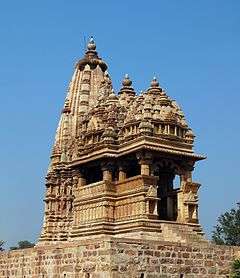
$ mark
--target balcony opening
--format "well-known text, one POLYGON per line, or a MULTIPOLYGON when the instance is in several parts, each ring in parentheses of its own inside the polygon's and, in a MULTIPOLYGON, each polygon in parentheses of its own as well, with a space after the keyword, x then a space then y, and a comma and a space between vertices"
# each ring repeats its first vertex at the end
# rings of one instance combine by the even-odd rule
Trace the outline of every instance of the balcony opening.
POLYGON ((133 159, 129 160, 126 171, 126 177, 128 178, 136 176, 141 174, 141 168, 137 160, 138 159, 133 159))
POLYGON ((103 180, 103 175, 102 170, 100 164, 99 165, 89 166, 85 168, 85 174, 86 180, 86 184, 90 184, 98 182, 103 180))
POLYGON ((175 174, 174 169, 166 165, 167 166, 160 166, 155 169, 154 175, 159 177, 158 182, 158 198, 160 198, 158 205, 158 215, 160 220, 163 220, 176 221, 177 217, 177 192, 174 185, 175 174))
POLYGON ((173 182, 173 188, 175 189, 179 189, 180 188, 181 180, 179 175, 175 175, 173 182))

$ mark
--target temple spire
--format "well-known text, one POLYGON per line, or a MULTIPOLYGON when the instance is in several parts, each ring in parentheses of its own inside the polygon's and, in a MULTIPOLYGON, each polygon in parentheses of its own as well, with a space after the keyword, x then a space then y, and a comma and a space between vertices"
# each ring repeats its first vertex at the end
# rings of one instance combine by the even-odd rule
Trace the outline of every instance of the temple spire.
POLYGON ((132 86, 132 82, 131 79, 130 79, 128 74, 125 74, 125 76, 122 82, 122 88, 120 90, 119 95, 122 95, 135 96, 135 92, 132 86))
POLYGON ((147 89, 148 93, 153 94, 158 94, 163 92, 163 90, 159 84, 159 83, 156 77, 154 76, 150 84, 150 86, 148 90, 147 89))

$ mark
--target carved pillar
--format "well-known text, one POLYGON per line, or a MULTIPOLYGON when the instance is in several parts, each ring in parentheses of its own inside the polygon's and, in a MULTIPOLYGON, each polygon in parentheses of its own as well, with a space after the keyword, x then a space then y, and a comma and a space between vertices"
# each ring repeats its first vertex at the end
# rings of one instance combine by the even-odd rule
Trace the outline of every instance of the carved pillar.
POLYGON ((119 169, 119 181, 122 181, 126 179, 126 173, 123 169, 119 169))
POLYGON ((177 210, 178 214, 177 219, 178 222, 182 222, 184 223, 188 222, 188 208, 186 204, 187 192, 189 192, 187 184, 192 183, 192 174, 194 162, 184 162, 182 165, 182 167, 180 173, 179 172, 180 178, 180 189, 177 195, 177 210))
POLYGON ((80 186, 81 187, 86 185, 86 183, 85 173, 84 169, 80 168, 82 169, 75 169, 72 171, 73 181, 73 191, 76 193, 80 186))
POLYGON ((144 153, 139 153, 137 154, 137 158, 141 167, 141 175, 143 175, 150 176, 152 163, 152 154, 148 152, 144 153))
POLYGON ((189 167, 180 175, 181 181, 181 185, 180 190, 178 194, 178 219, 176 219, 180 222, 189 223, 198 223, 198 197, 197 193, 200 186, 200 184, 193 182, 192 181, 192 173, 193 167, 189 167))
POLYGON ((188 223, 198 223, 198 197, 197 193, 200 186, 200 184, 193 182, 187 182, 184 187, 183 190, 184 210, 184 221, 188 223))
POLYGON ((178 133, 177 132, 177 128, 179 127, 175 126, 174 129, 174 134, 176 137, 178 133))
POLYGON ((141 163, 141 175, 150 175, 150 168, 149 164, 146 163, 146 161, 142 162, 141 163))
POLYGON ((152 219, 157 219, 158 217, 158 202, 159 200, 157 192, 157 179, 153 177, 151 185, 148 187, 148 191, 147 191, 145 196, 146 212, 147 218, 152 219))
POLYGON ((110 182, 112 181, 112 177, 113 167, 112 163, 108 162, 105 163, 104 161, 101 165, 102 170, 103 174, 103 180, 106 181, 110 181, 110 182))
POLYGON ((119 165, 119 173, 118 180, 121 181, 125 180, 127 175, 126 174, 126 163, 122 162, 120 162, 119 165))
POLYGON ((79 176, 78 182, 78 186, 81 186, 79 187, 84 186, 86 185, 86 179, 84 170, 80 169, 78 173, 78 178, 79 176))
POLYGON ((191 182, 192 180, 192 171, 190 170, 186 171, 185 171, 183 175, 181 175, 181 179, 183 183, 186 182, 191 182))
POLYGON ((167 134, 168 132, 168 127, 165 123, 164 128, 164 134, 167 134))

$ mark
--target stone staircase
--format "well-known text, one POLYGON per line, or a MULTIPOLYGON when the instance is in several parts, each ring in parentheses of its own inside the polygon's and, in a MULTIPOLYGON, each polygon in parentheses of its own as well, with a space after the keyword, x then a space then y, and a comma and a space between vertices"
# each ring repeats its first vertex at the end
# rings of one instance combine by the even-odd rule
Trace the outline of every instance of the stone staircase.
POLYGON ((166 223, 161 223, 162 235, 164 239, 164 240, 173 242, 184 243, 194 243, 209 244, 208 240, 204 238, 204 235, 200 226, 196 225, 188 225, 173 223, 168 223, 164 222, 166 223))

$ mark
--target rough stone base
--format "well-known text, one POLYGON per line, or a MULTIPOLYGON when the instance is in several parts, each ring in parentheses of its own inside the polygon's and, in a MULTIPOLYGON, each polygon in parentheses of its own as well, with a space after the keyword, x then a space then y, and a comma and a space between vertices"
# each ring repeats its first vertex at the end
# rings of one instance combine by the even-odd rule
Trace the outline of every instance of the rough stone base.
POLYGON ((202 244, 191 245, 149 240, 138 240, 119 238, 104 237, 93 240, 84 240, 72 243, 59 243, 46 246, 38 246, 34 248, 17 251, 4 252, 0 253, 0 278, 9 278, 13 277, 20 278, 51 278, 64 277, 68 278, 72 277, 95 278, 141 278, 174 277, 178 278, 185 277, 228 277, 230 270, 230 265, 235 257, 239 257, 240 248, 202 244))

